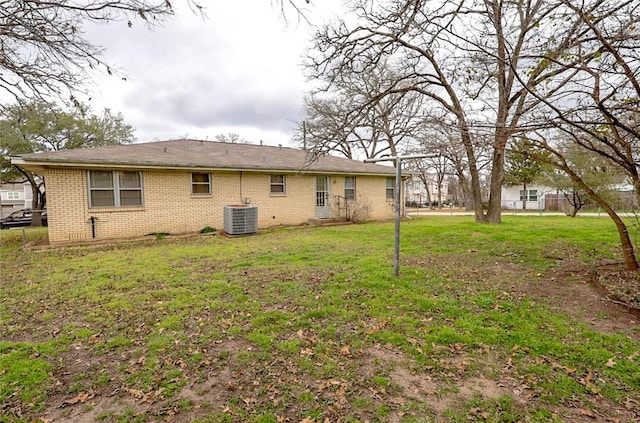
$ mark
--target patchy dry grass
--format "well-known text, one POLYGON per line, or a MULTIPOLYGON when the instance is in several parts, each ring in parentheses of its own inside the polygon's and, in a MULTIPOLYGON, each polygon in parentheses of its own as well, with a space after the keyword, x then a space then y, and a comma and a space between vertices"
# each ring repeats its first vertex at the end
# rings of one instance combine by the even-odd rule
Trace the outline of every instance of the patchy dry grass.
MULTIPOLYGON (((0 317, 0 422, 61 421, 143 422, 167 419, 178 422, 323 422, 597 421, 630 422, 640 419, 640 329, 634 317, 598 298, 584 279, 590 263, 617 255, 615 227, 606 219, 506 216, 502 225, 476 225, 468 217, 434 217, 403 222, 401 278, 392 277, 393 224, 379 223, 333 227, 281 229, 243 238, 201 237, 35 251, 21 251, 21 231, 2 231, 2 283, 0 317)), ((30 239, 47 234, 42 230, 28 229, 30 239)))

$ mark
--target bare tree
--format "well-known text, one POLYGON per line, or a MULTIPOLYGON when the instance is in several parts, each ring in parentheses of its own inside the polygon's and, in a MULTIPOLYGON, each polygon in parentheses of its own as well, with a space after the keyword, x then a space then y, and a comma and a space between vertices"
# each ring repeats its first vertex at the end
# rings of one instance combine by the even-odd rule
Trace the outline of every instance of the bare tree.
POLYGON ((249 144, 250 142, 238 134, 233 132, 230 132, 226 134, 222 133, 218 134, 214 137, 217 142, 227 143, 240 144, 249 144))
POLYGON ((322 154, 330 152, 335 152, 353 160, 357 155, 357 146, 352 140, 358 138, 349 112, 349 99, 337 95, 327 98, 316 94, 305 98, 305 111, 306 119, 298 125, 296 137, 306 150, 310 150, 315 154, 322 154))
MULTIPOLYGON (((455 191, 457 191, 457 203, 464 206, 467 210, 474 210, 474 200, 471 187, 471 180, 465 147, 460 139, 455 122, 448 121, 446 116, 442 116, 434 111, 424 111, 425 116, 417 136, 418 144, 412 147, 411 153, 420 154, 433 154, 434 158, 417 161, 413 164, 413 168, 421 172, 430 170, 435 173, 441 185, 447 175, 453 176, 455 180, 455 191)), ((488 147, 490 143, 486 134, 477 134, 474 138, 475 161, 480 174, 486 173, 491 163, 491 159, 488 147)), ((481 192, 488 191, 482 185, 485 181, 480 177, 481 192)), ((482 199, 483 203, 487 196, 483 194, 482 199)))
POLYGON ((580 210, 588 203, 589 198, 586 192, 585 192, 574 182, 569 178, 570 183, 564 187, 560 190, 567 201, 572 208, 568 215, 571 217, 575 217, 580 210))
MULTIPOLYGON (((640 114, 640 15, 640 2, 629 0, 593 0, 582 2, 580 6, 569 0, 562 0, 563 5, 576 17, 576 30, 571 31, 575 36, 574 45, 567 49, 563 55, 554 55, 547 53, 541 56, 549 65, 558 69, 570 79, 569 83, 545 96, 534 89, 530 94, 544 102, 549 113, 540 117, 552 122, 577 146, 601 156, 624 173, 633 186, 637 199, 640 199, 640 114)), ((547 133, 539 137, 539 143, 553 153, 556 159, 556 164, 564 171, 612 218, 619 232, 626 266, 631 270, 639 269, 626 224, 617 214, 609 202, 581 177, 578 171, 557 147, 557 143, 547 133)))
POLYGON ((446 176, 450 173, 450 164, 448 159, 441 154, 436 156, 419 160, 409 166, 412 169, 418 171, 418 177, 424 186, 427 192, 427 201, 431 206, 435 202, 437 207, 440 209, 443 203, 442 192, 446 176))
MULTIPOLYGON (((464 169, 464 158, 455 154, 456 148, 460 145, 450 138, 452 135, 448 128, 439 121, 431 121, 425 118, 418 139, 418 144, 412 148, 411 153, 421 154, 425 153, 431 156, 408 163, 411 169, 418 171, 418 176, 426 188, 428 196, 428 201, 430 205, 435 201, 439 209, 443 205, 442 193, 442 187, 444 186, 445 178, 452 173, 455 165, 454 160, 458 161, 459 168, 464 169), (434 183, 436 193, 432 193, 430 187, 434 183)), ((463 170, 462 177, 466 180, 466 176, 463 170)))
POLYGON ((551 66, 548 59, 539 59, 544 54, 558 57, 574 44, 577 16, 560 0, 508 1, 472 0, 440 1, 413 0, 391 1, 362 0, 352 2, 353 22, 345 20, 326 26, 316 33, 314 49, 310 55, 308 67, 331 88, 342 74, 370 69, 385 60, 392 62, 402 77, 395 80, 378 98, 405 92, 417 92, 454 122, 466 155, 475 207, 476 222, 500 222, 501 190, 504 179, 504 153, 508 142, 515 136, 529 129, 528 117, 541 103, 541 99, 530 95, 530 91, 544 85, 543 97, 552 93, 568 81, 561 76, 565 69, 551 66), (477 138, 491 136, 488 211, 482 210, 481 176, 477 159, 477 138), (561 26, 569 29, 559 38, 557 28, 561 26))
POLYGON ((579 190, 583 190, 590 198, 610 216, 616 226, 622 246, 622 253, 626 266, 628 270, 640 270, 635 253, 633 244, 629 235, 627 226, 623 219, 617 214, 612 205, 602 193, 597 192, 594 186, 590 186, 588 182, 574 165, 570 161, 567 156, 562 150, 557 147, 554 139, 549 139, 543 134, 538 134, 537 141, 538 145, 542 146, 549 155, 546 161, 568 175, 579 190))
POLYGON ((563 0, 582 20, 583 26, 581 48, 572 50, 568 60, 556 59, 556 66, 565 68, 573 73, 573 83, 545 100, 557 124, 576 144, 605 158, 623 170, 633 185, 640 200, 640 73, 640 3, 628 0, 592 1, 589 8, 579 9, 567 0, 563 0))
MULTIPOLYGON (((81 0, 77 1, 57 0, 0 0, 0 93, 8 94, 18 101, 22 101, 26 98, 48 99, 52 97, 75 102, 75 94, 81 92, 91 78, 91 71, 98 70, 111 74, 116 71, 102 57, 103 49, 89 42, 83 35, 83 25, 90 21, 103 23, 116 22, 126 23, 130 27, 139 21, 149 26, 160 25, 174 15, 174 8, 170 0, 81 0)), ((309 0, 276 0, 272 2, 286 20, 290 10, 303 20, 309 0)), ((198 0, 181 0, 187 2, 193 12, 204 16, 204 9, 198 0)))
MULTIPOLYGON (((74 2, 62 0, 45 1, 35 0, 1 0, 0 5, 0 70, 0 90, 11 95, 20 101, 25 98, 37 97, 41 99, 51 95, 61 98, 73 97, 88 79, 91 69, 102 69, 108 73, 112 73, 111 67, 101 58, 102 48, 93 45, 84 38, 82 28, 87 21, 99 21, 103 22, 124 21, 131 27, 136 20, 152 25, 162 22, 173 14, 171 3, 163 0, 97 0, 74 2)), ((195 3, 190 3, 196 8, 201 8, 195 3)))
MULTIPOLYGON (((612 165, 607 159, 576 144, 566 137, 556 145, 556 151, 564 157, 567 163, 584 182, 588 186, 601 197, 606 200, 611 197, 612 187, 624 182, 624 177, 617 167, 612 165)), ((572 208, 568 215, 575 217, 579 210, 587 204, 590 199, 587 193, 582 189, 564 172, 556 168, 544 168, 541 179, 545 184, 557 189, 563 196, 572 208)))
POLYGON ((382 63, 375 67, 358 72, 343 72, 328 90, 320 90, 309 95, 306 100, 306 119, 299 129, 303 142, 308 149, 318 154, 336 152, 349 158, 363 157, 369 159, 386 155, 395 156, 402 149, 407 150, 422 122, 422 100, 416 93, 404 92, 380 97, 398 76, 388 63, 382 63))

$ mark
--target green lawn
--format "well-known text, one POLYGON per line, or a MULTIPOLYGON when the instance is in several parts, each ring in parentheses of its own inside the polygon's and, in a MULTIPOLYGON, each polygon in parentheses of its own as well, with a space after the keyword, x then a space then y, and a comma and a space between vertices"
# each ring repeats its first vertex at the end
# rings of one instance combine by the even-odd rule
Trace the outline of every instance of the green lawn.
MULTIPOLYGON (((0 352, 0 422, 63 421, 141 422, 145 421, 210 422, 351 422, 586 421, 603 417, 626 423, 640 420, 640 324, 611 305, 594 299, 584 276, 590 265, 601 259, 618 258, 618 240, 613 224, 606 218, 506 216, 500 225, 477 225, 468 217, 425 217, 402 222, 400 278, 393 277, 393 222, 329 227, 277 229, 249 237, 229 238, 218 236, 155 239, 143 242, 22 251, 22 230, 1 231, 0 352), (574 301, 580 291, 598 307, 574 301)), ((46 235, 46 228, 28 228, 25 233, 30 241, 46 235)))

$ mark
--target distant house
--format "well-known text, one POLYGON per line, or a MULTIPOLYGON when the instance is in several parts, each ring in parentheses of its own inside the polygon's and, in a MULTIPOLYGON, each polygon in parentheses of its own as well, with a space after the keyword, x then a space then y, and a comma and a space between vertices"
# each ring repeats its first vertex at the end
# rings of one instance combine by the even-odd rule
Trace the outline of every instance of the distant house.
POLYGON ((502 209, 520 210, 524 209, 529 210, 545 210, 545 198, 546 194, 556 193, 556 189, 551 187, 541 185, 531 184, 527 186, 527 190, 525 192, 522 185, 508 186, 502 186, 502 209))
POLYGON ((28 208, 32 207, 32 192, 30 182, 16 182, 12 183, 0 184, 0 217, 3 217, 13 212, 24 208, 28 208))
POLYGON ((343 217, 356 207, 371 220, 393 218, 394 184, 395 170, 391 167, 323 155, 313 160, 308 152, 298 149, 257 145, 224 143, 192 140, 174 140, 158 142, 27 154, 10 158, 12 163, 44 176, 46 185, 49 232, 49 242, 53 244, 96 239, 110 239, 134 237, 155 233, 181 233, 196 232, 206 227, 224 229, 227 216, 225 206, 246 207, 254 210, 259 228, 306 223, 310 220, 343 217))
POLYGON ((426 186, 423 179, 417 175, 413 174, 407 181, 405 185, 405 202, 413 206, 432 205, 430 204, 436 205, 439 198, 442 203, 448 202, 449 198, 449 191, 448 193, 449 183, 445 179, 440 186, 437 182, 437 176, 434 174, 428 174, 424 175, 427 183, 426 186))

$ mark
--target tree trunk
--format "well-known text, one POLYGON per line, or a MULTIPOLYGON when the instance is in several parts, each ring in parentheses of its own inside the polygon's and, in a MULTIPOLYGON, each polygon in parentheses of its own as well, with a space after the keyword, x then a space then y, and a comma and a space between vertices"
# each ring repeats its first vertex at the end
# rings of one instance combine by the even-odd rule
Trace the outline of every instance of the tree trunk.
POLYGON ((426 201, 426 202, 430 207, 431 203, 431 194, 429 184, 429 180, 425 170, 425 172, 420 173, 420 178, 425 188, 426 196, 427 196, 426 201))
POLYGON ((462 141, 468 161, 469 173, 471 177, 470 190, 471 197, 473 201, 473 206, 476 223, 488 223, 487 218, 483 211, 482 190, 481 191, 479 172, 475 156, 475 151, 469 130, 467 125, 463 118, 459 118, 459 124, 461 131, 461 135, 462 141))
POLYGON ((571 217, 575 217, 579 211, 582 207, 583 203, 582 200, 578 194, 574 189, 573 194, 573 202, 571 203, 572 207, 571 217))
POLYGON ((40 201, 39 200, 39 194, 40 194, 38 185, 36 184, 34 179, 29 177, 28 179, 29 181, 32 192, 32 200, 31 209, 33 210, 37 210, 40 201))
POLYGON ((627 270, 631 270, 636 271, 640 270, 640 267, 635 256, 634 248, 629 236, 628 230, 625 224, 613 209, 604 200, 601 206, 605 209, 614 222, 618 231, 623 252, 623 256, 627 270))
POLYGON ((457 203, 458 207, 464 207, 467 212, 474 211, 473 198, 469 184, 466 178, 458 176, 458 185, 456 191, 458 195, 458 199, 457 203))
POLYGON ((35 180, 31 183, 34 183, 33 188, 35 186, 33 193, 33 197, 34 199, 32 203, 33 204, 32 211, 33 209, 32 217, 32 221, 31 226, 42 226, 42 211, 46 205, 45 200, 45 194, 41 190, 41 185, 35 185, 35 180))
POLYGON ((31 226, 42 226, 42 221, 41 210, 37 209, 34 209, 32 215, 32 219, 31 226))
POLYGON ((471 194, 472 194, 475 219, 475 223, 489 223, 488 220, 487 215, 484 214, 482 197, 482 193, 479 181, 479 175, 475 174, 477 175, 472 175, 471 194))
POLYGON ((528 195, 527 188, 527 184, 525 183, 523 183, 523 198, 522 209, 525 210, 526 210, 527 206, 528 195))
POLYGON ((496 30, 497 52, 497 58, 496 62, 497 68, 496 74, 498 99, 493 148, 490 184, 490 192, 486 223, 501 223, 501 198, 505 172, 504 166, 505 156, 505 150, 509 136, 507 129, 507 122, 510 105, 509 97, 514 80, 508 76, 510 70, 508 66, 507 53, 506 39, 503 32, 502 2, 487 2, 487 6, 492 8, 490 14, 496 30))
POLYGON ((459 162, 454 162, 454 166, 456 175, 458 179, 458 184, 456 190, 457 194, 461 194, 458 197, 457 205, 459 208, 462 204, 465 208, 465 211, 470 211, 474 209, 471 199, 472 198, 471 191, 469 187, 468 181, 464 173, 464 171, 459 162))
POLYGON ((41 186, 44 186, 44 181, 42 184, 38 184, 34 176, 31 172, 25 170, 19 167, 16 167, 29 182, 31 187, 32 193, 32 201, 31 208, 34 212, 32 214, 32 219, 31 226, 42 226, 42 219, 41 212, 46 205, 46 198, 45 194, 41 190, 41 186))
POLYGON ((496 134, 496 137, 505 138, 495 142, 496 146, 493 155, 490 183, 490 188, 488 209, 483 223, 501 223, 501 201, 502 187, 504 180, 504 147, 506 144, 506 134, 496 134))
POLYGON ((574 182, 588 194, 591 199, 604 209, 613 221, 617 228, 622 248, 623 259, 627 270, 638 271, 640 267, 635 256, 634 247, 629 235, 628 230, 624 222, 610 205, 599 195, 594 191, 574 172, 564 162, 561 168, 571 177, 574 182))

